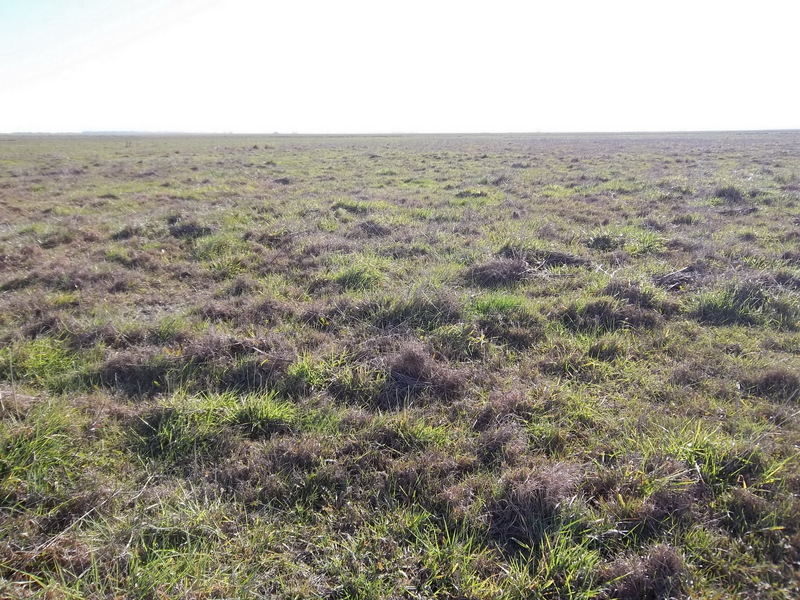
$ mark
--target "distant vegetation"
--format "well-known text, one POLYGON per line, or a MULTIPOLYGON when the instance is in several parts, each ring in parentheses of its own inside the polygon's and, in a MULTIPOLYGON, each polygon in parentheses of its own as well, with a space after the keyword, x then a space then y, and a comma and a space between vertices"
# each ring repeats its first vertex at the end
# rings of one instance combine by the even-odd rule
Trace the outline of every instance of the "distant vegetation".
POLYGON ((3 597, 544 599, 797 598, 800 585, 800 133, 560 136, 186 137, 168 136, 0 137, 0 593, 3 597))

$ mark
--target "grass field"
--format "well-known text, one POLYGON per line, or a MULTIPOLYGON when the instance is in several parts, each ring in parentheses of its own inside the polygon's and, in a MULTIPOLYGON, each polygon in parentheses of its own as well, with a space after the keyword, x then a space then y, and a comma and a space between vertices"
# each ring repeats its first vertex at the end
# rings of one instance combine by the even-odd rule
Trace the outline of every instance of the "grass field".
POLYGON ((800 132, 714 134, 344 137, 0 136, 0 596, 17 598, 504 598, 797 598, 800 587, 800 132))

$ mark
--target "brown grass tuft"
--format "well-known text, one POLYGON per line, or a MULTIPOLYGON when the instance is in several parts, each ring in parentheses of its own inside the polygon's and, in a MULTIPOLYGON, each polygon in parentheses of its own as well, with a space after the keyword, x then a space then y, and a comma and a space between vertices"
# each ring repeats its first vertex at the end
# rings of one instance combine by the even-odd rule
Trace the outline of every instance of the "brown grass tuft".
POLYGON ((492 287, 512 285, 525 279, 529 275, 531 268, 525 260, 518 258, 496 258, 480 265, 475 266, 468 270, 467 275, 468 280, 478 285, 485 287, 492 287))
POLYGON ((370 238, 377 237, 385 237, 392 233, 392 229, 387 226, 370 219, 361 222, 357 224, 354 233, 354 237, 366 237, 370 238))
POLYGON ((411 343, 402 348, 389 363, 389 376, 378 399, 380 404, 391 405, 397 405, 412 396, 418 396, 423 394, 430 394, 443 400, 451 400, 459 394, 463 386, 462 376, 456 372, 445 368, 437 364, 421 344, 411 343))
POLYGON ((509 421, 517 418, 521 420, 528 420, 534 411, 534 404, 522 391, 513 390, 502 394, 498 393, 492 394, 486 403, 482 406, 475 419, 472 427, 477 431, 484 431, 491 425, 509 421))
POLYGON ((517 259, 521 259, 525 261, 534 268, 543 267, 545 268, 563 266, 588 266, 592 263, 589 259, 566 252, 546 249, 531 249, 518 247, 513 244, 507 243, 499 250, 498 254, 502 257, 517 259))
POLYGON ((173 237, 185 239, 194 239, 210 235, 214 232, 212 229, 208 227, 200 225, 193 221, 185 221, 178 219, 170 224, 169 231, 173 237))
POLYGON ((524 427, 516 423, 504 423, 491 428, 482 433, 476 443, 476 453, 480 461, 486 466, 515 465, 528 448, 527 435, 524 427))
POLYGON ((516 468, 504 474, 500 481, 498 494, 491 501, 488 507, 491 523, 490 532, 503 543, 509 543, 515 540, 528 544, 537 542, 553 523, 561 511, 564 504, 570 501, 580 479, 580 471, 574 464, 546 462, 527 467, 516 468))
POLYGON ((686 568, 683 558, 676 549, 665 544, 652 547, 645 555, 618 559, 600 569, 599 575, 601 580, 609 582, 603 596, 608 599, 629 600, 658 600, 682 597, 686 568))
POLYGON ((669 303, 660 301, 656 299, 652 291, 644 289, 636 282, 627 282, 619 280, 613 280, 604 288, 603 293, 616 299, 623 300, 632 305, 642 309, 653 310, 659 311, 663 314, 674 314, 678 312, 680 306, 676 303, 669 303))
POLYGON ((743 380, 744 387, 749 393, 760 396, 779 401, 800 401, 800 376, 795 372, 785 368, 777 367, 767 370, 759 375, 743 380))
POLYGON ((661 321, 660 315, 655 311, 625 304, 609 299, 601 298, 582 305, 573 302, 562 314, 561 318, 565 325, 579 331, 597 330, 602 331, 611 331, 627 328, 652 328, 658 325, 661 321))

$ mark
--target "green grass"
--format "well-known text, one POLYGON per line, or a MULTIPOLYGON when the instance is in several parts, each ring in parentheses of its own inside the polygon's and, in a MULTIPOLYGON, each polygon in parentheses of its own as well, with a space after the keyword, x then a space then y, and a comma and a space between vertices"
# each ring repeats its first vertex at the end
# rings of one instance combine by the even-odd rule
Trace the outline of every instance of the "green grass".
POLYGON ((800 541, 800 295, 796 132, 760 134, 566 135, 325 137, 17 136, 0 149, 0 597, 384 598, 796 598, 800 541))

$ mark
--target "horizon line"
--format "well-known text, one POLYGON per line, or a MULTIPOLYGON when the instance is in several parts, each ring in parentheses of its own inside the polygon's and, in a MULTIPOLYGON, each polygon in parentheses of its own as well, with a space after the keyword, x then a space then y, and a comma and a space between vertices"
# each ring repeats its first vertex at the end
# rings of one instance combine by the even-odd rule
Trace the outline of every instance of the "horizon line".
POLYGON ((181 135, 192 136, 254 136, 277 137, 337 137, 426 136, 465 136, 514 135, 609 135, 632 134, 681 134, 704 133, 782 133, 799 132, 800 128, 784 128, 738 129, 681 129, 601 130, 586 130, 576 131, 554 130, 520 131, 485 131, 431 132, 394 132, 390 131, 376 132, 244 132, 165 130, 94 130, 72 131, 12 131, 0 132, 2 136, 16 135, 31 136, 106 136, 110 135, 155 136, 181 135))

